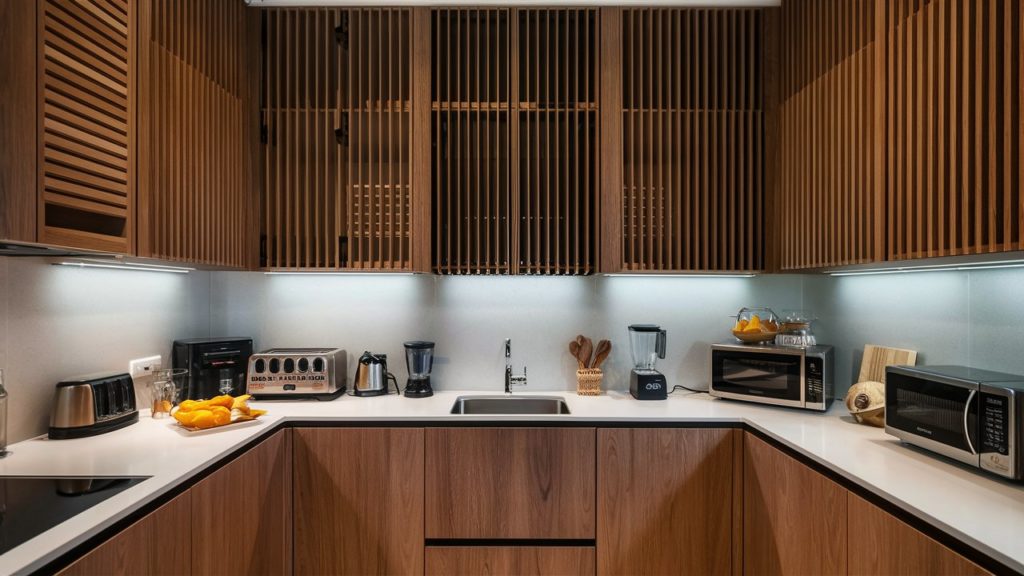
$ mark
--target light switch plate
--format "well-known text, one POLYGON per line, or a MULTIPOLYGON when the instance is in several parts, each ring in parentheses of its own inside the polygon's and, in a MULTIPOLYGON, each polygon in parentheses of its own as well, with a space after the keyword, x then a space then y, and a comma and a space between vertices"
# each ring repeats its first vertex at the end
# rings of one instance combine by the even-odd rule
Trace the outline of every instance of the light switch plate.
POLYGON ((136 359, 129 361, 129 373, 132 378, 139 378, 149 376, 162 368, 162 357, 158 355, 146 357, 136 359))

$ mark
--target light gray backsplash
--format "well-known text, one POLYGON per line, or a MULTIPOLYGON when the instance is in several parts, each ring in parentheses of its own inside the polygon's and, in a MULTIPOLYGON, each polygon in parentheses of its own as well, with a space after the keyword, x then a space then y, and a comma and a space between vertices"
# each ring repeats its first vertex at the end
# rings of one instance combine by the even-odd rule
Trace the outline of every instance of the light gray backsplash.
POLYGON ((359 276, 272 276, 256 273, 213 273, 213 324, 215 333, 254 336, 256 349, 283 346, 338 346, 348 350, 350 367, 363 350, 387 354, 390 368, 403 386, 407 375, 402 342, 421 338, 438 343, 432 382, 437 389, 502 390, 504 369, 503 338, 512 339, 512 362, 517 373, 527 364, 530 390, 574 390, 576 364, 568 352, 568 342, 578 334, 613 340, 613 352, 605 367, 605 388, 620 389, 628 386, 629 359, 627 326, 632 323, 658 323, 668 330, 668 355, 659 365, 671 382, 705 388, 709 343, 727 338, 732 315, 742 306, 757 304, 783 309, 800 306, 802 285, 799 275, 752 278, 513 277, 359 276))
MULTIPOLYGON (((208 336, 209 332, 210 273, 201 271, 185 275, 60 267, 35 259, 0 257, 0 361, 9 395, 8 426, 9 440, 13 442, 46 432, 55 384, 62 379, 95 372, 127 371, 129 359, 158 354, 168 363, 171 343, 175 338, 208 336)), ((143 382, 136 384, 141 398, 146 398, 143 382)))

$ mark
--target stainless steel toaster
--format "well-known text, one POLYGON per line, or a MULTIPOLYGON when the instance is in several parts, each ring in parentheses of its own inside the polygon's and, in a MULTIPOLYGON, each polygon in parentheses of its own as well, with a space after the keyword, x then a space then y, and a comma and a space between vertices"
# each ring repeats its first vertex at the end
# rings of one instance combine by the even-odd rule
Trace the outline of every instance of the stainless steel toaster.
POLYGON ((48 437, 52 439, 67 439, 91 436, 115 430, 137 422, 139 418, 133 381, 129 374, 122 373, 108 374, 87 375, 57 383, 52 410, 48 437))
POLYGON ((346 391, 347 352, 339 348, 274 348, 250 356, 247 374, 247 392, 257 399, 307 399, 332 400, 346 391))

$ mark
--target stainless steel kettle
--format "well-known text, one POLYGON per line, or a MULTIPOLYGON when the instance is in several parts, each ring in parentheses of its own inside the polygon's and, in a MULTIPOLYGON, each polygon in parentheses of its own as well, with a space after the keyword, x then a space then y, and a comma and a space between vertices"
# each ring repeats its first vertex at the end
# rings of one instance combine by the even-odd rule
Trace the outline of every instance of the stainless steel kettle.
POLYGON ((396 378, 387 370, 387 360, 385 354, 375 354, 366 350, 358 360, 354 380, 354 395, 359 396, 375 396, 388 394, 388 379, 395 382, 396 392, 398 387, 396 378))

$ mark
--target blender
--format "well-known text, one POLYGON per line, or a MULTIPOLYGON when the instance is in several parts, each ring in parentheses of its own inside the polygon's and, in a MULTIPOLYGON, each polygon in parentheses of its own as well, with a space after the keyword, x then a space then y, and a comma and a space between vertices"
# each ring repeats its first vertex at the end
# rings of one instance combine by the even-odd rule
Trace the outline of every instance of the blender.
POLYGON ((430 381, 435 343, 424 341, 411 341, 404 343, 408 371, 409 375, 404 393, 407 398, 425 398, 433 395, 430 381))
POLYGON ((656 325, 648 324, 637 324, 629 326, 630 351, 634 366, 630 375, 630 392, 633 397, 639 400, 663 400, 667 398, 667 384, 664 375, 655 369, 657 359, 665 359, 667 332, 656 325))

